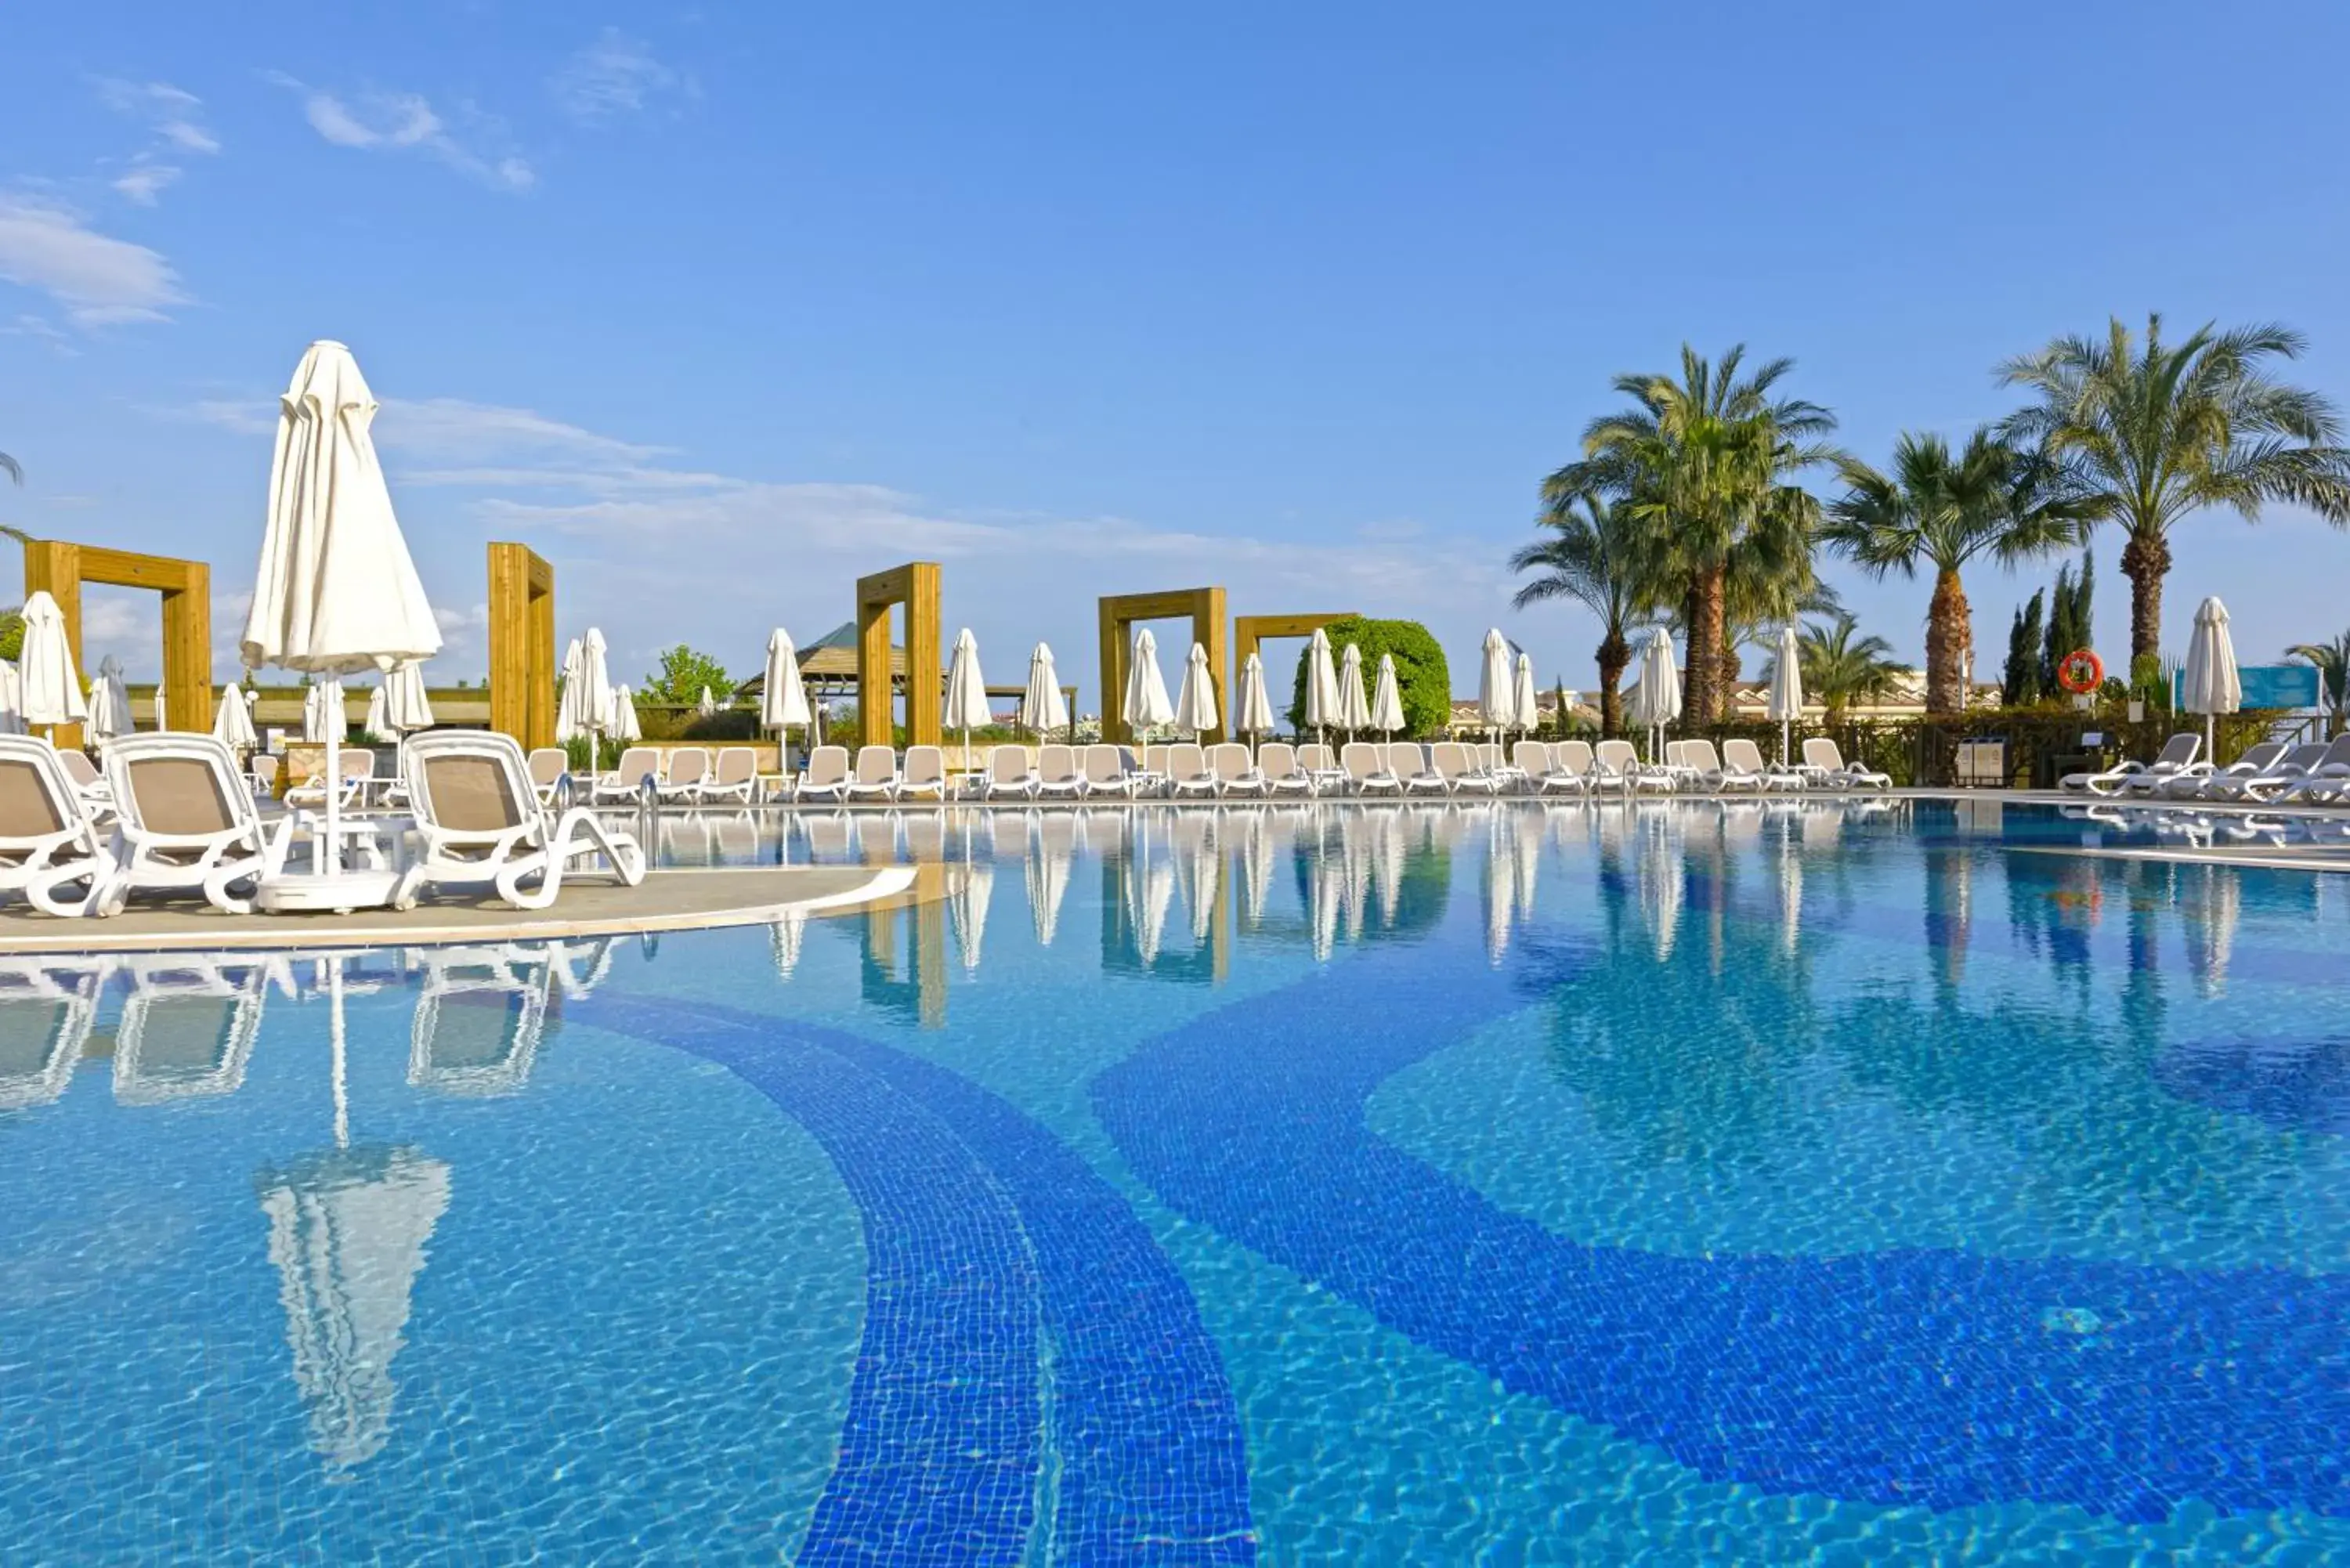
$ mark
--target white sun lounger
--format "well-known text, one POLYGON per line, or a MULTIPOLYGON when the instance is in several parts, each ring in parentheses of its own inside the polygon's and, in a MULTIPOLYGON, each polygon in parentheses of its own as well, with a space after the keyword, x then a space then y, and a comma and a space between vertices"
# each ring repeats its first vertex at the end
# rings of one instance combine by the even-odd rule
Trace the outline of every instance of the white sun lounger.
POLYGON ((1003 744, 992 747, 983 790, 984 798, 992 799, 1000 794, 1015 794, 1024 799, 1034 799, 1037 783, 1037 774, 1025 746, 1003 744))
POLYGON ((597 801, 617 800, 633 803, 640 799, 648 780, 658 781, 661 769, 659 751, 650 747, 631 746, 622 750, 611 772, 598 776, 591 784, 590 796, 597 801))
POLYGON ((746 746, 724 746, 717 751, 713 768, 697 791, 696 798, 704 804, 731 800, 746 805, 751 802, 758 779, 755 750, 746 746))
POLYGON ((1662 768, 1653 768, 1641 763, 1631 742, 1620 738, 1602 740, 1596 748, 1594 765, 1595 787, 1617 787, 1630 793, 1645 790, 1669 793, 1674 788, 1673 774, 1662 768))
POLYGON ((1316 792, 1318 782, 1300 759, 1297 748, 1291 743, 1274 742, 1262 744, 1257 754, 1256 764, 1268 794, 1276 795, 1286 792, 1312 797, 1316 792))
POLYGON ((2333 738, 2325 753, 2299 774, 2272 787, 2264 787, 2251 796, 2266 804, 2287 802, 2311 804, 2336 802, 2350 794, 2350 732, 2333 738))
POLYGON ((1700 787, 1712 792, 1725 793, 1742 790, 1758 792, 1764 786, 1760 770, 1751 771, 1726 764, 1717 753, 1712 742, 1703 739, 1691 739, 1682 742, 1682 757, 1686 765, 1691 769, 1700 787))
POLYGON ((655 784, 656 797, 663 804, 679 803, 691 805, 699 799, 701 792, 710 774, 710 757, 707 749, 700 746, 681 746, 668 753, 661 776, 655 784))
POLYGON ((1835 741, 1824 737, 1806 738, 1802 744, 1802 772, 1807 782, 1816 787, 1838 790, 1867 789, 1881 790, 1891 788, 1890 776, 1856 765, 1846 766, 1835 741))
POLYGON ((2151 764, 2126 759, 2113 769, 2068 774, 2060 781, 2060 787, 2101 795, 2118 795, 2127 789, 2152 790, 2167 779, 2186 770, 2193 763, 2202 742, 2200 735, 2184 732, 2171 735, 2151 764), (2131 782, 2142 778, 2147 781, 2141 786, 2131 782))
POLYGON ((792 798, 795 801, 822 797, 836 803, 845 800, 849 771, 849 756, 845 747, 835 745, 818 745, 809 753, 806 765, 794 781, 792 798))
POLYGON ((943 751, 939 746, 915 745, 907 749, 902 774, 892 799, 902 801, 910 796, 930 795, 943 804, 946 796, 948 780, 943 751))
MULTIPOLYGON (((1452 742, 1440 742, 1425 748, 1416 742, 1390 742, 1384 749, 1389 771, 1398 781, 1403 794, 1449 794, 1453 787, 1451 778, 1435 764, 1434 754, 1438 746, 1451 746, 1452 742)), ((1464 764, 1455 763, 1455 774, 1464 764)))
POLYGON ((1077 749, 1066 744, 1045 744, 1040 747, 1035 792, 1038 797, 1052 796, 1075 798, 1086 793, 1087 782, 1077 749))
POLYGON ((2250 746, 2232 763, 2224 767, 2216 767, 2207 760, 2193 764, 2189 769, 2163 782, 2155 793, 2168 799, 2216 798, 2227 782, 2257 777, 2285 757, 2289 743, 2279 741, 2262 741, 2250 746))
POLYGON ((1084 778, 1083 794, 1088 798, 1097 795, 1115 796, 1131 796, 1137 793, 1139 779, 1127 766, 1127 752, 1117 744, 1097 742, 1082 748, 1078 757, 1084 778))
POLYGON ((1166 765, 1166 775, 1170 794, 1179 798, 1187 794, 1217 794, 1219 786, 1218 775, 1209 765, 1203 749, 1196 743, 1181 743, 1169 746, 1166 765))
MULTIPOLYGON (((1528 769, 1528 784, 1538 795, 1554 792, 1585 794, 1594 786, 1594 754, 1590 742, 1581 740, 1567 740, 1549 745, 1544 749, 1544 764, 1539 771, 1528 769)), ((1541 742, 1521 742, 1520 765, 1525 767, 1531 755, 1522 748, 1541 742)))
POLYGON ((574 859, 600 853, 618 880, 631 887, 643 881, 646 857, 632 836, 602 824, 586 808, 572 808, 556 815, 537 804, 519 744, 497 732, 439 731, 418 736, 411 743, 411 796, 421 852, 394 889, 395 908, 412 908, 424 887, 493 884, 499 898, 520 909, 536 909, 551 906, 574 859))
POLYGON ((47 741, 22 735, 0 735, 0 891, 22 893, 34 908, 52 916, 71 917, 105 912, 111 884, 118 872, 116 858, 96 828, 90 799, 75 786, 59 762, 59 754, 47 741), (78 898, 67 894, 76 885, 84 888, 78 898))
POLYGON ((234 914, 251 912, 252 897, 230 889, 281 869, 290 843, 290 814, 277 833, 267 836, 227 746, 208 734, 166 732, 127 736, 110 742, 105 754, 108 777, 117 805, 116 856, 120 867, 109 888, 104 910, 119 912, 130 894, 150 891, 200 891, 210 904, 234 914))
POLYGON ((1235 794, 1263 794, 1267 788, 1267 781, 1243 742, 1227 742, 1213 746, 1208 760, 1216 778, 1219 794, 1227 797, 1235 794))
POLYGON ((534 748, 527 753, 527 769, 532 784, 542 805, 554 805, 568 770, 568 759, 566 751, 558 747, 534 748))
POLYGON ((896 753, 889 745, 868 744, 860 747, 856 754, 854 769, 845 786, 846 796, 851 800, 869 796, 894 801, 900 783, 896 753))
POLYGON ((1371 742, 1349 742, 1341 749, 1340 761, 1349 785, 1357 794, 1401 794, 1402 784, 1391 767, 1389 749, 1371 742))
MULTIPOLYGON (((368 747, 346 746, 338 750, 338 766, 341 782, 341 792, 337 803, 339 808, 356 805, 373 774, 374 752, 368 747)), ((283 801, 289 807, 321 811, 326 804, 326 781, 323 774, 309 776, 286 791, 283 801)))

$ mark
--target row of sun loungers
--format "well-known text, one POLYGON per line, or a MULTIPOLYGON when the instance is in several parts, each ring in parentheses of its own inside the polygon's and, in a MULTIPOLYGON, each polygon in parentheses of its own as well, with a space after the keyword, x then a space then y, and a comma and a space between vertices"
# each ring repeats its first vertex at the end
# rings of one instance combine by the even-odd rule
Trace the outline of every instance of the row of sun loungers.
MULTIPOLYGON (((298 809, 265 821, 255 793, 227 746, 207 735, 162 732, 109 742, 104 754, 104 800, 76 782, 67 753, 34 737, 0 735, 0 892, 19 893, 40 912, 61 917, 113 915, 136 894, 194 894, 225 913, 250 914, 259 885, 286 872, 296 837, 315 821, 298 809)), ((555 811, 546 805, 520 749, 509 738, 486 732, 442 731, 413 737, 405 746, 407 813, 382 822, 400 836, 402 865, 392 902, 410 908, 427 888, 488 885, 518 908, 539 909, 553 901, 567 867, 598 855, 624 883, 641 880, 645 857, 631 837, 582 810, 555 811)))
MULTIPOLYGON (((910 746, 902 760, 889 747, 819 747, 783 794, 795 801, 943 800, 951 793, 985 799, 1198 798, 1561 793, 1885 789, 1886 776, 1846 766, 1831 741, 1814 740, 1800 766, 1767 765, 1752 742, 1728 742, 1720 756, 1709 741, 1671 742, 1661 763, 1642 763, 1628 742, 1520 742, 1506 751, 1496 744, 1351 742, 1340 746, 1266 742, 1253 753, 1243 743, 1155 745, 1136 749, 1114 744, 993 747, 983 769, 957 782, 951 777, 939 747, 910 746)), ((616 793, 637 799, 646 787, 640 781, 616 793)))
POLYGON ((2324 742, 2287 742, 2272 741, 2258 742, 2225 768, 2199 758, 2203 738, 2190 732, 2173 735, 2151 763, 2126 762, 2112 769, 2067 775, 2061 783, 2063 788, 2105 797, 2266 805, 2327 805, 2350 801, 2350 733, 2324 742))

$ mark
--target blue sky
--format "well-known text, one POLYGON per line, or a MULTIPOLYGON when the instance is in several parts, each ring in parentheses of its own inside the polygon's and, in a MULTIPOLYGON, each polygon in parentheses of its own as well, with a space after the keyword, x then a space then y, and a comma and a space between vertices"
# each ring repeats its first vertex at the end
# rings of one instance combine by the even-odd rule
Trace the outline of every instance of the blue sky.
MULTIPOLYGON (((386 406, 377 429, 421 574, 451 631, 444 674, 480 676, 484 541, 522 538, 556 562, 565 632, 602 624, 629 679, 665 643, 690 639, 749 674, 775 623, 809 639, 847 618, 853 577, 913 557, 944 562, 948 628, 969 623, 1005 683, 1040 636, 1091 691, 1094 595, 1223 582, 1236 614, 1351 608, 1427 619, 1471 685, 1478 637, 1495 623, 1534 652, 1544 680, 1588 686, 1594 625, 1577 611, 1508 609, 1507 551, 1530 536, 1534 492, 1623 370, 1669 367, 1682 341, 1797 358, 1792 389, 1837 410, 1846 444, 1880 462, 1903 427, 1960 431, 2009 408, 1994 362, 2108 316, 2286 320, 2313 339, 2297 376, 2350 405, 2338 64, 2350 22, 2327 7, 1700 5, 1607 14, 1569 6, 788 7, 415 3, 397 7, 31 6, 9 20, 10 92, 0 96, 0 441, 28 471, 0 517, 37 533, 211 559, 224 648, 239 629, 263 514, 275 397, 312 337, 349 342, 386 406)), ((2196 597, 2226 596, 2246 659, 2343 628, 2350 537, 2280 511, 2257 529, 2215 515, 2181 530, 2166 634, 2182 648, 2196 597)), ((1927 586, 1862 584, 1831 568, 1869 628, 1917 655, 1927 586)), ((91 647, 154 668, 152 612, 133 595, 92 593, 91 647)), ((2017 581, 1986 566, 1969 582, 1987 672, 2012 607, 2054 566, 2017 581)), ((2100 644, 2125 645, 2126 597, 2111 538, 2100 545, 2100 644)))

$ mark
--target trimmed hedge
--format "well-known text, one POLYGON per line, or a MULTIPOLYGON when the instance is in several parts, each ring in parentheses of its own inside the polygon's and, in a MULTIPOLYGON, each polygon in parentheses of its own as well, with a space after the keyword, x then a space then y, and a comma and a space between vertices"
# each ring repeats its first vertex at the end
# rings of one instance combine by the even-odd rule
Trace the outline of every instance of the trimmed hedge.
MULTIPOLYGON (((1375 698, 1378 663, 1383 653, 1394 659, 1406 724, 1402 738, 1443 734, 1450 722, 1451 699, 1448 668, 1442 649, 1423 625, 1410 621, 1345 617, 1324 627, 1335 664, 1343 662, 1346 646, 1353 644, 1361 649, 1366 701, 1375 698)), ((1286 717, 1293 730, 1303 730, 1309 645, 1298 655, 1293 697, 1286 717)))

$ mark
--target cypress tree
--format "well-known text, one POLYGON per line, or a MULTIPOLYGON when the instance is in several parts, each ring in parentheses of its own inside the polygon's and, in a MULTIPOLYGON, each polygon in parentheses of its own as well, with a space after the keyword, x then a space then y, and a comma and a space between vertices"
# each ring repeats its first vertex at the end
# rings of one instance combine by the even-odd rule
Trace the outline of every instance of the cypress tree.
POLYGON ((2002 703, 2008 706, 2024 706, 2039 701, 2044 692, 2040 677, 2041 646, 2043 635, 2043 605, 2046 590, 2036 590, 2028 602, 2014 612, 2002 675, 2002 703))

